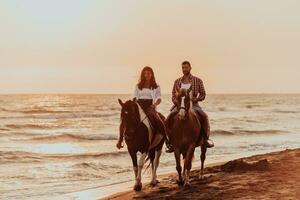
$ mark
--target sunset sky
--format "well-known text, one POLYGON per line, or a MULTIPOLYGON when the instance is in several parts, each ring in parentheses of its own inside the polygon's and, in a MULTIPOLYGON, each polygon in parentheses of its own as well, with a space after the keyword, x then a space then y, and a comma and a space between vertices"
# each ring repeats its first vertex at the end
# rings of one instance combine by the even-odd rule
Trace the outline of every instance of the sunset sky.
POLYGON ((170 93, 174 80, 181 75, 181 62, 188 59, 192 64, 192 72, 203 79, 207 93, 300 93, 300 1, 294 0, 253 0, 249 1, 239 0, 193 0, 187 1, 177 0, 0 0, 0 93, 131 93, 138 78, 141 68, 146 65, 152 66, 156 73, 157 80, 161 86, 163 93, 170 93))

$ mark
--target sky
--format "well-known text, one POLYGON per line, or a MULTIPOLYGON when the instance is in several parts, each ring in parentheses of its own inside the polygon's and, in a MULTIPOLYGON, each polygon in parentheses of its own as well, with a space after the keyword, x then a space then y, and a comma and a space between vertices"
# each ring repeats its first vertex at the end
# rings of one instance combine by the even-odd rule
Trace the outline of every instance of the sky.
POLYGON ((181 76, 181 62, 188 59, 192 65, 192 73, 202 79, 208 93, 300 93, 300 55, 300 2, 296 0, 253 0, 249 1, 239 0, 163 0, 16 0, 0 0, 0 93, 132 93, 134 87, 138 80, 141 69, 145 66, 150 66, 154 69, 157 81, 160 85, 163 93, 170 93, 175 79, 181 76))

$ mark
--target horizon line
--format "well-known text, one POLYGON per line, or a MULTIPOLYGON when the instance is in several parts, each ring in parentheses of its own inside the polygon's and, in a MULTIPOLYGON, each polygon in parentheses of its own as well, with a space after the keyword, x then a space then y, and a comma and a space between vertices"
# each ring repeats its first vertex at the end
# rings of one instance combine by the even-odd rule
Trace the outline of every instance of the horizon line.
MULTIPOLYGON (((50 92, 44 93, 40 92, 42 93, 0 93, 0 95, 132 95, 132 93, 94 93, 86 92, 82 93, 64 92, 66 93, 58 92, 50 92)), ((288 93, 282 92, 284 93, 268 92, 260 92, 254 93, 256 92, 251 92, 247 93, 247 92, 245 93, 206 93, 206 95, 300 95, 300 92, 297 92, 293 93, 293 92, 288 93)), ((171 93, 162 93, 162 95, 171 95, 171 93)))

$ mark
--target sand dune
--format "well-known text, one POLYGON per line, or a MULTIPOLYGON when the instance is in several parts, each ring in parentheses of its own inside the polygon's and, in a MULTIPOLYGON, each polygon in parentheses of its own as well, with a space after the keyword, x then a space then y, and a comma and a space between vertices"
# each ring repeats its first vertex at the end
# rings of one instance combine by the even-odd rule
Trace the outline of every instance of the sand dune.
POLYGON ((296 149, 253 156, 246 158, 231 161, 219 166, 209 167, 205 169, 206 176, 204 180, 198 180, 199 169, 192 172, 191 187, 177 187, 176 182, 177 177, 175 173, 161 178, 158 187, 152 188, 146 184, 141 192, 128 191, 111 196, 105 199, 125 200, 129 199, 202 199, 206 200, 211 199, 229 200, 234 199, 300 199, 300 149, 296 149))

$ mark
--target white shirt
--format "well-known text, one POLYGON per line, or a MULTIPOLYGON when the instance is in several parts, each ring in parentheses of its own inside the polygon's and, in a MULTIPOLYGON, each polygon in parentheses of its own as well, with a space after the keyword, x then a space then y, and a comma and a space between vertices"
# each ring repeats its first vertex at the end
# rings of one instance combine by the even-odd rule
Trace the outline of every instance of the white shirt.
POLYGON ((191 85, 191 83, 181 83, 181 89, 188 89, 186 90, 190 89, 191 85))
POLYGON ((161 91, 159 86, 155 89, 144 88, 141 90, 140 90, 137 85, 135 88, 134 97, 137 99, 151 99, 155 101, 156 101, 156 100, 161 98, 161 91))

